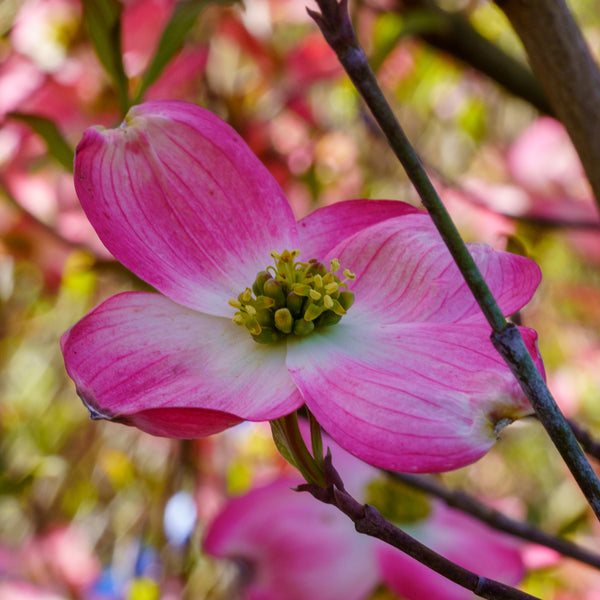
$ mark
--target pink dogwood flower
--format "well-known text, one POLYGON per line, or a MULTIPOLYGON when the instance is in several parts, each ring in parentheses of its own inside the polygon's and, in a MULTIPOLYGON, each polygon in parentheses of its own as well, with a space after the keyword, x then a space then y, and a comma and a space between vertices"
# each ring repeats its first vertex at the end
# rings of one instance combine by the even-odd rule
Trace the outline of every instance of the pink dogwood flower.
MULTIPOLYGON (((321 208, 297 223, 280 187, 240 137, 215 115, 193 104, 158 100, 134 107, 118 129, 88 128, 76 151, 75 184, 82 206, 100 238, 118 260, 161 293, 129 292, 109 298, 66 332, 61 341, 66 368, 93 417, 117 420, 156 435, 190 438, 208 435, 244 421, 276 420, 306 404, 326 431, 344 448, 373 465, 407 471, 435 471, 453 469, 477 460, 492 446, 502 425, 531 412, 520 388, 488 340, 490 330, 428 216, 410 205, 394 201, 351 200, 321 208)), ((529 259, 473 244, 469 247, 506 315, 518 311, 531 297, 540 279, 539 267, 529 259)), ((535 348, 536 332, 521 329, 533 356, 540 362, 535 348)))
POLYGON ((375 552, 375 540, 366 536, 357 536, 346 516, 335 507, 318 502, 308 494, 296 492, 289 488, 301 483, 298 478, 279 478, 272 482, 229 501, 210 526, 203 545, 206 552, 214 557, 232 559, 239 567, 238 585, 243 592, 241 596, 247 600, 302 600, 309 598, 316 600, 364 600, 376 585, 379 579, 375 552))

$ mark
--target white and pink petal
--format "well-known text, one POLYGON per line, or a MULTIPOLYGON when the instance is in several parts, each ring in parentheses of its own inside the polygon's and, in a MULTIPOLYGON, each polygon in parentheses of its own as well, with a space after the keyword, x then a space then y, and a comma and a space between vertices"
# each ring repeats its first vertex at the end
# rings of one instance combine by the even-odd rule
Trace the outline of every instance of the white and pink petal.
POLYGON ((63 335, 61 342, 67 372, 76 384, 78 393, 94 417, 115 420, 136 426, 149 433, 171 437, 192 438, 212 434, 245 420, 263 421, 278 418, 298 408, 302 400, 285 367, 285 347, 257 345, 246 330, 223 318, 204 315, 176 304, 160 294, 132 292, 113 296, 92 311, 63 335))
MULTIPOLYGON (((356 280, 349 285, 355 293, 356 300, 352 310, 386 323, 431 322, 483 322, 484 318, 471 292, 429 217, 421 214, 409 214, 402 217, 383 221, 360 231, 344 240, 329 253, 328 258, 338 258, 342 267, 355 272, 356 280)), ((474 258, 504 314, 509 315, 523 307, 531 298, 541 278, 539 267, 528 258, 498 251, 484 244, 468 244, 474 258)))
POLYGON ((213 114, 193 104, 171 101, 154 101, 132 108, 120 128, 114 129, 91 128, 87 130, 77 149, 75 165, 75 185, 82 206, 99 237, 116 258, 137 275, 172 299, 191 308, 219 316, 232 314, 226 302, 252 284, 255 274, 270 264, 270 251, 298 247, 296 224, 290 207, 279 185, 236 132, 213 114))
POLYGON ((343 240, 368 227, 385 220, 412 214, 423 214, 423 211, 405 202, 389 200, 360 200, 350 200, 329 205, 316 210, 298 222, 298 232, 300 237, 301 259, 306 261, 312 258, 323 260, 327 253, 343 240))
MULTIPOLYGON (((491 344, 487 326, 458 324, 414 323, 380 326, 350 312, 339 324, 303 340, 288 343, 287 366, 307 405, 327 432, 344 448, 372 465, 398 471, 430 472, 452 470, 476 461, 492 447, 502 426, 533 412, 510 371, 491 344)), ((533 333, 527 336, 531 354, 535 353, 533 333)))

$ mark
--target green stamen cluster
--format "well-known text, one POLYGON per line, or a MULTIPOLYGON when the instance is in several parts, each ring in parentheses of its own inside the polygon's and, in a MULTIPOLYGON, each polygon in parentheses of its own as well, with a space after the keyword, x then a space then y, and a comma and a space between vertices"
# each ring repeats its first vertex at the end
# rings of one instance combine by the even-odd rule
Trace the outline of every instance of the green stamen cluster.
POLYGON ((230 306, 238 309, 234 316, 233 321, 247 329, 255 341, 262 343, 273 343, 288 335, 303 337, 319 328, 336 324, 351 306, 354 301, 354 294, 347 290, 347 281, 356 278, 348 269, 343 271, 344 280, 333 274, 340 269, 339 260, 331 260, 330 269, 316 259, 311 259, 306 263, 294 261, 301 251, 297 250, 290 251, 286 250, 280 254, 274 251, 270 253, 275 261, 275 266, 259 272, 251 288, 246 288, 237 298, 229 301, 230 306))

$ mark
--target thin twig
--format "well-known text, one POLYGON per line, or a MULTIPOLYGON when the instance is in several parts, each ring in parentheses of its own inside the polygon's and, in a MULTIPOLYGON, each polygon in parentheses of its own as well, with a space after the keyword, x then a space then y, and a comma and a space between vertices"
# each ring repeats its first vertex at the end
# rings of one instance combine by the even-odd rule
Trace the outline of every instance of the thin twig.
POLYGON ((343 483, 331 463, 331 453, 324 458, 324 472, 328 487, 321 487, 311 484, 300 485, 298 491, 307 491, 320 501, 334 505, 351 519, 354 523, 356 531, 381 540, 405 553, 446 578, 487 600, 540 600, 535 597, 503 583, 481 576, 454 563, 432 550, 386 520, 376 509, 368 505, 361 504, 344 489, 343 483))
POLYGON ((359 44, 348 13, 348 0, 316 0, 321 12, 308 11, 321 30, 326 40, 334 50, 350 78, 370 109, 413 184, 493 331, 491 338, 493 345, 508 365, 577 482, 598 519, 600 520, 600 482, 550 393, 531 356, 517 327, 507 322, 485 281, 427 175, 419 158, 412 147, 380 89, 363 51, 359 44))
POLYGON ((426 476, 385 471, 389 477, 415 488, 442 500, 449 506, 467 514, 497 530, 507 533, 515 537, 542 545, 552 549, 564 556, 569 557, 596 568, 600 570, 600 556, 567 540, 553 536, 527 523, 510 518, 498 511, 489 507, 465 493, 461 491, 451 490, 431 477, 426 476))
POLYGON ((600 442, 593 438, 591 434, 582 426, 570 419, 568 419, 568 424, 585 452, 594 458, 600 461, 600 442))

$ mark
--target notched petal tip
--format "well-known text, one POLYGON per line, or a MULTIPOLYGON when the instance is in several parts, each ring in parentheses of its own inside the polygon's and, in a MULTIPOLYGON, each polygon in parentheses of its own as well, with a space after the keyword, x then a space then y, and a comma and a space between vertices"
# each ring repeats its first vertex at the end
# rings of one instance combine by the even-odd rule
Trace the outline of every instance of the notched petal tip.
POLYGON ((96 408, 95 403, 88 398, 89 394, 86 397, 86 393, 79 389, 77 389, 76 392, 79 397, 82 401, 85 406, 89 411, 91 420, 114 420, 113 416, 103 413, 96 408))

